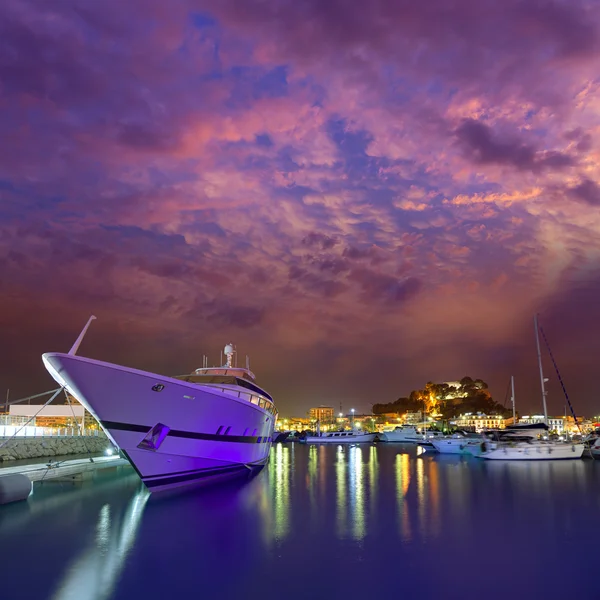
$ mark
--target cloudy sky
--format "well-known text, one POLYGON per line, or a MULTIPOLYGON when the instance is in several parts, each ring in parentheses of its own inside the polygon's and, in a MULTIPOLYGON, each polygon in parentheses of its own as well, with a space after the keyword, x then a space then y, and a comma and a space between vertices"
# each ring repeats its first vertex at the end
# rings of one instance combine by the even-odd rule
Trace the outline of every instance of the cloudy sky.
MULTIPOLYGON (((515 374, 520 411, 540 411, 533 317, 537 311, 577 412, 600 413, 597 373, 600 347, 600 3, 589 0, 373 0, 369 2, 345 0, 127 0, 3 0, 0 17, 0 383, 14 398, 54 387, 41 362, 42 351, 67 351, 91 313, 97 317, 79 353, 166 374, 181 374, 201 365, 203 353, 216 363, 223 344, 233 340, 241 356, 249 354, 259 382, 274 395, 281 413, 302 415, 309 406, 323 404, 368 410, 373 402, 391 401, 430 380, 445 381, 468 375, 489 381, 495 399, 503 403, 510 374, 515 374)), ((551 412, 562 414, 565 401, 547 355, 551 412)))

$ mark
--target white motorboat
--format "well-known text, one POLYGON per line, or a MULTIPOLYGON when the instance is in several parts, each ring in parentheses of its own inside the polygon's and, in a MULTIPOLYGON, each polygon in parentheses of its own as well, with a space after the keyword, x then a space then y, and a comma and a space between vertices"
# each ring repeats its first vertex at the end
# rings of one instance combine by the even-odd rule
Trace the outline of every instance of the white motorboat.
POLYGON ((453 435, 431 440, 431 443, 438 452, 446 454, 475 454, 482 443, 483 439, 481 436, 473 437, 468 437, 461 434, 453 434, 453 435))
POLYGON ((493 460, 550 460, 573 459, 580 459, 584 451, 585 445, 581 443, 574 444, 562 442, 536 441, 523 441, 519 442, 485 442, 481 445, 484 447, 478 456, 484 459, 493 460))
POLYGON ((256 385, 254 375, 249 368, 237 368, 232 361, 235 350, 231 344, 225 346, 226 364, 221 367, 204 366, 185 376, 170 377, 78 356, 75 352, 92 318, 69 353, 47 353, 43 355, 44 365, 55 380, 83 404, 98 421, 108 436, 131 463, 148 489, 152 491, 223 478, 260 469, 268 460, 276 414, 275 406, 270 395, 256 385))
POLYGON ((376 438, 377 434, 373 433, 366 433, 355 431, 339 431, 335 432, 325 432, 320 435, 302 437, 298 440, 302 443, 312 444, 316 443, 320 444, 325 443, 341 444, 366 443, 374 442, 376 438))
POLYGON ((379 436, 379 440, 386 442, 400 442, 418 444, 428 443, 435 439, 442 438, 443 434, 436 431, 428 431, 424 433, 417 430, 417 428, 413 426, 404 425, 394 426, 394 429, 385 429, 379 436))

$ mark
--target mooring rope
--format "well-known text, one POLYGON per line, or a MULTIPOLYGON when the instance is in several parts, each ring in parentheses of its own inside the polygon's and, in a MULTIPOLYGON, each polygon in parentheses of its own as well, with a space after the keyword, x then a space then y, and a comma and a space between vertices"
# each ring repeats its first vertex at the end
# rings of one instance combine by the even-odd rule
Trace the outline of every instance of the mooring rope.
MULTIPOLYGON (((11 437, 6 440, 0 445, 0 449, 2 448, 9 442, 16 437, 21 430, 25 427, 33 420, 34 420, 41 411, 56 398, 63 389, 62 387, 59 387, 51 397, 45 404, 41 405, 40 409, 21 426, 11 437)), ((42 395, 47 395, 45 394, 39 394, 42 395)))

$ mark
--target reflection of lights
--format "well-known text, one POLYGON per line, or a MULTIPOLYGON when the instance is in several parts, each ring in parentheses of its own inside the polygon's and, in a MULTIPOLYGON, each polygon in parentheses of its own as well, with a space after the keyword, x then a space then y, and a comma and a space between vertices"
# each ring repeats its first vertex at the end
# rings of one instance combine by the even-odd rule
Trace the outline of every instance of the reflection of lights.
POLYGON ((369 483, 370 499, 371 511, 374 516, 376 509, 377 492, 379 483, 378 478, 378 469, 377 450, 376 446, 372 445, 369 448, 369 459, 368 463, 369 473, 369 483))
POLYGON ((313 445, 309 448, 308 470, 307 483, 307 487, 309 496, 311 520, 316 517, 318 510, 316 498, 316 486, 317 464, 317 446, 313 445))
POLYGON ((282 539, 287 535, 289 527, 289 501, 290 451, 289 447, 284 444, 277 444, 275 450, 274 471, 273 470, 274 480, 273 485, 275 496, 274 508, 275 518, 275 525, 273 531, 275 538, 282 539))
POLYGON ((350 479, 349 481, 350 501, 352 512, 352 534, 355 539, 361 539, 365 536, 364 485, 365 485, 363 473, 362 451, 359 446, 350 447, 349 466, 350 479))
POLYGON ((439 509, 440 505, 439 474, 438 470, 439 466, 437 462, 433 460, 428 463, 428 482, 429 484, 428 489, 431 502, 431 517, 430 521, 431 527, 431 532, 434 534, 439 534, 440 520, 440 511, 439 509))
POLYGON ((112 456, 113 455, 113 451, 112 448, 109 448, 105 450, 105 454, 108 456, 112 456))
POLYGON ((347 519, 346 474, 345 461, 343 447, 339 445, 336 452, 336 463, 335 467, 336 479, 336 529, 338 537, 342 538, 345 536, 347 519))
POLYGON ((419 523, 421 532, 421 534, 425 534, 425 520, 427 512, 425 488, 424 461, 419 459, 416 463, 416 480, 417 484, 418 506, 419 523))
POLYGON ((77 559, 73 562, 53 596, 53 600, 69 600, 73 598, 80 600, 105 600, 111 596, 116 582, 125 562, 126 557, 133 546, 141 520, 144 508, 150 494, 144 486, 132 498, 122 519, 111 517, 109 504, 103 505, 98 516, 95 543, 77 559))
POLYGON ((398 524, 401 538, 407 540, 411 540, 411 532, 409 516, 409 510, 408 503, 404 502, 410 483, 410 460, 408 454, 397 454, 395 461, 396 487, 396 498, 398 514, 398 524))

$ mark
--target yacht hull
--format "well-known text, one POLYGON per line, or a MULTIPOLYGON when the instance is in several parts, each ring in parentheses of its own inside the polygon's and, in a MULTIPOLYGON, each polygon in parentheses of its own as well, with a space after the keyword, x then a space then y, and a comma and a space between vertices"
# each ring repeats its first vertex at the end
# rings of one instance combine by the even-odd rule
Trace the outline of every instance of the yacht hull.
POLYGON ((402 431, 387 431, 380 434, 380 440, 386 442, 425 445, 431 446, 431 442, 437 437, 432 434, 427 434, 427 436, 417 433, 409 433, 402 431))
POLYGON ((458 439, 444 439, 440 440, 432 440, 431 443, 436 450, 440 453, 447 454, 458 454, 463 455, 467 454, 469 455, 473 453, 472 451, 472 447, 481 445, 481 442, 477 442, 472 440, 458 439))
POLYGON ((492 460, 556 460, 579 459, 582 457, 585 446, 581 444, 532 444, 524 443, 511 445, 499 444, 486 451, 482 451, 478 456, 483 459, 492 460))
POLYGON ((377 434, 373 433, 374 434, 360 434, 343 436, 308 436, 303 440, 299 440, 304 443, 333 444, 345 444, 366 443, 370 443, 375 441, 377 434))
POLYGON ((78 356, 58 353, 43 354, 44 364, 54 379, 80 401, 99 422, 107 435, 129 460, 148 489, 153 491, 197 483, 202 483, 251 472, 261 468, 268 460, 274 425, 274 414, 251 402, 252 394, 215 386, 194 384, 155 374, 78 356))

